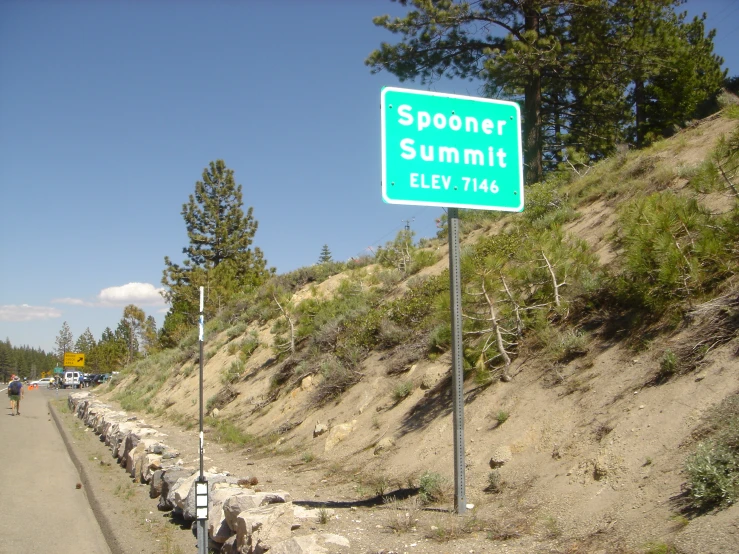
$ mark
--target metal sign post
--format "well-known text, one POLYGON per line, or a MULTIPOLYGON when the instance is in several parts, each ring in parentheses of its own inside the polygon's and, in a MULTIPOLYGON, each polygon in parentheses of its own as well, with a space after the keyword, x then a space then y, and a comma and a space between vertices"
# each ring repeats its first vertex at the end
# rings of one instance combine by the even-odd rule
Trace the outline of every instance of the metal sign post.
POLYGON ((461 285, 458 208, 448 208, 448 231, 451 315, 452 347, 453 408, 453 432, 455 479, 455 511, 461 515, 466 511, 465 485, 464 411, 464 396, 463 392, 464 381, 462 324, 461 285))
POLYGON ((520 108, 513 102, 391 87, 385 87, 381 93, 382 164, 382 197, 386 203, 448 207, 448 228, 452 345, 454 470, 455 476, 455 510, 460 515, 466 511, 465 482, 463 341, 458 208, 519 212, 524 209, 523 155, 522 150, 520 108))
POLYGON ((203 375, 204 339, 204 287, 200 287, 200 294, 199 335, 199 451, 200 471, 199 478, 195 485, 196 487, 196 502, 197 536, 198 554, 208 554, 208 541, 207 532, 208 510, 208 485, 204 475, 204 430, 203 375))

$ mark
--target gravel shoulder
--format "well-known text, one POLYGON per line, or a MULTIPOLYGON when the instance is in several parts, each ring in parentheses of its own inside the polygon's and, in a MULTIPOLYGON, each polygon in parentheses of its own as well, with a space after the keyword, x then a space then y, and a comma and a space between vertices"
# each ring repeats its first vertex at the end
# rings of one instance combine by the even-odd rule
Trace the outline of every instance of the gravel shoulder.
POLYGON ((195 551, 196 545, 195 537, 189 529, 184 529, 170 518, 169 513, 158 512, 155 501, 149 498, 149 486, 135 483, 116 462, 110 451, 94 432, 71 414, 67 406, 66 397, 50 400, 49 407, 54 419, 81 477, 81 481, 91 505, 113 554, 145 553, 168 554, 178 554, 195 551))
MULTIPOLYGON (((332 549, 331 554, 389 554, 393 553, 458 554, 503 552, 513 554, 559 552, 555 545, 528 535, 520 527, 521 520, 494 519, 473 509, 461 517, 451 512, 451 506, 442 504, 424 508, 420 503, 415 489, 407 489, 404 483, 386 483, 384 498, 375 494, 378 483, 368 483, 360 468, 342 465, 318 458, 305 462, 299 452, 286 451, 278 455, 273 451, 268 455, 251 448, 232 448, 209 441, 206 432, 205 467, 208 472, 227 472, 240 477, 255 476, 259 479, 258 491, 280 490, 289 492, 295 504, 313 511, 314 518, 304 523, 294 534, 332 533, 346 537, 351 543, 350 549, 332 549), (397 500, 390 494, 396 490, 402 490, 397 500)), ((85 486, 92 486, 102 513, 108 518, 119 552, 191 552, 195 543, 191 531, 183 529, 156 509, 156 500, 149 499, 147 486, 137 484, 118 466, 105 445, 64 407, 58 407, 63 425, 73 438, 73 447, 89 475, 85 486)), ((185 466, 195 469, 199 463, 197 429, 186 430, 164 418, 146 414, 144 421, 165 435, 167 445, 178 451, 185 466)), ((116 408, 117 404, 106 398, 105 402, 116 408)))

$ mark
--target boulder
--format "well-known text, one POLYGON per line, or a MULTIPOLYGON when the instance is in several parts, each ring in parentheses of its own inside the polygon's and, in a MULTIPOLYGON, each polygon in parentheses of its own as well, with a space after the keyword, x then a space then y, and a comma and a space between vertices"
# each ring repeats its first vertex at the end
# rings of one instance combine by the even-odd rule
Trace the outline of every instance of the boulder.
POLYGON ((242 489, 242 492, 232 496, 224 502, 223 509, 225 518, 230 528, 236 532, 236 519, 241 512, 259 507, 261 499, 257 497, 255 491, 248 489, 242 489))
POLYGON ((228 525, 226 521, 223 509, 223 504, 227 499, 243 490, 238 485, 230 485, 226 486, 217 486, 209 494, 208 527, 209 538, 214 542, 219 544, 223 544, 235 534, 228 525))
MULTIPOLYGON (((194 482, 199 478, 199 472, 196 472, 194 480, 190 483, 190 487, 186 495, 182 501, 178 499, 175 509, 177 514, 181 510, 182 518, 188 521, 192 521, 196 519, 196 496, 194 482)), ((212 474, 205 472, 204 477, 208 483, 209 491, 209 496, 213 495, 214 488, 219 484, 223 483, 227 485, 231 485, 238 488, 237 483, 239 479, 222 474, 212 474)), ((179 488, 178 492, 185 489, 179 488)), ((184 484, 179 487, 183 487, 184 484)))
POLYGON ((315 427, 313 432, 313 436, 314 438, 319 436, 325 434, 329 429, 327 425, 323 423, 317 423, 315 427))
POLYGON ((243 511, 236 517, 236 542, 239 552, 267 552, 273 545, 291 538, 293 518, 293 506, 291 502, 281 504, 272 504, 243 511))
POLYGON ((272 545, 270 550, 270 554, 327 554, 331 552, 336 552, 337 548, 350 549, 350 544, 349 540, 342 536, 328 533, 322 533, 290 538, 288 540, 272 545))
POLYGON ((352 432, 356 423, 356 419, 350 423, 346 423, 333 427, 329 432, 324 448, 326 452, 331 450, 340 442, 346 439, 352 432))
POLYGON ((489 464, 492 469, 496 469, 501 467, 508 462, 512 460, 512 452, 508 446, 503 446, 498 448, 494 451, 489 463, 489 464))
POLYGON ((165 471, 163 475, 161 494, 159 498, 158 509, 162 511, 172 510, 175 506, 174 497, 174 491, 183 481, 194 473, 192 470, 177 468, 165 471))
POLYGON ((151 499, 159 498, 162 494, 163 478, 164 470, 160 469, 154 471, 150 480, 149 483, 150 484, 149 495, 151 499))
POLYGON ((189 476, 177 482, 167 498, 172 498, 173 513, 183 517, 186 502, 191 490, 195 490, 193 484, 199 477, 199 472, 195 471, 189 476))
POLYGON ((220 550, 221 554, 238 554, 236 543, 236 535, 234 534, 223 543, 220 550))
POLYGON ((395 445, 394 440, 390 437, 385 437, 379 441, 376 445, 374 450, 374 454, 377 455, 383 451, 388 449, 395 445))
MULTIPOLYGON (((314 523, 319 523, 321 518, 321 514, 318 509, 306 508, 299 506, 294 506, 294 517, 298 522, 303 521, 314 523)), ((332 509, 324 509, 323 512, 330 517, 336 512, 332 509)))
POLYGON ((241 512, 274 504, 286 504, 292 502, 291 494, 284 491, 262 492, 257 492, 247 489, 241 489, 242 492, 235 494, 223 503, 223 513, 229 526, 232 530, 236 531, 236 519, 241 512))
POLYGON ((135 481, 139 482, 139 478, 142 473, 142 471, 144 460, 148 453, 148 448, 152 445, 156 443, 156 439, 144 438, 139 440, 135 447, 126 453, 126 463, 125 467, 127 472, 135 481))
POLYGON ((161 456, 156 454, 145 454, 141 468, 141 472, 138 478, 140 483, 149 483, 154 473, 161 469, 161 456))

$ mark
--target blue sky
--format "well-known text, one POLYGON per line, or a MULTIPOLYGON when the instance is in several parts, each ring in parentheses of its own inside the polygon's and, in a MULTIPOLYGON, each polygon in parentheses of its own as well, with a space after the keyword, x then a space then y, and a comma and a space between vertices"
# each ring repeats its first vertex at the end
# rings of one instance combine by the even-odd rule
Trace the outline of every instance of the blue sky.
MULTIPOLYGON (((409 219, 418 238, 435 235, 435 219, 442 213, 439 208, 383 204, 380 185, 380 89, 400 83, 389 74, 371 75, 363 61, 383 41, 393 41, 391 34, 372 25, 372 17, 383 13, 400 14, 405 10, 388 0, 175 1, 123 2, 0 0, 0 260, 0 338, 51 351, 63 322, 67 320, 76 339, 88 326, 98 339, 106 326, 116 327, 125 305, 134 302, 161 324, 166 307, 158 294, 165 255, 178 262, 188 237, 180 211, 210 160, 223 158, 243 188, 245 206, 253 206, 259 228, 254 241, 280 273, 315 263, 325 243, 337 260, 348 260, 392 239, 409 219)), ((691 0, 686 7, 691 14, 707 11, 709 28, 718 28, 715 45, 731 75, 739 75, 739 0, 691 0)), ((467 82, 444 80, 435 84, 436 91, 476 95, 476 87, 467 82)))

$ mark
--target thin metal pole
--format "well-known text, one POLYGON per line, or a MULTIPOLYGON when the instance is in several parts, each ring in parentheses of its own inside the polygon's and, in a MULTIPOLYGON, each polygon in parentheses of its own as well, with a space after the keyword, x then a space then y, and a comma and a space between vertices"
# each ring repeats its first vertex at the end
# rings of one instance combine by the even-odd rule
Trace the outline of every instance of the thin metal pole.
POLYGON ((197 542, 198 554, 208 554, 207 520, 197 520, 197 542))
POLYGON ((204 287, 200 287, 200 302, 199 325, 199 448, 200 470, 200 481, 204 478, 203 454, 204 430, 204 415, 203 392, 203 380, 204 328, 204 287))
MULTIPOLYGON (((200 469, 199 482, 205 481, 204 472, 204 404, 203 399, 204 335, 204 287, 200 287, 200 294, 199 335, 199 455, 200 469)), ((197 522, 197 538, 198 554, 208 554, 207 520, 199 519, 197 522)))
POLYGON ((465 483, 464 413, 463 377, 463 352, 460 257, 458 208, 448 208, 448 232, 451 316, 453 388, 453 431, 455 478, 455 512, 460 515, 464 514, 466 510, 465 483))

